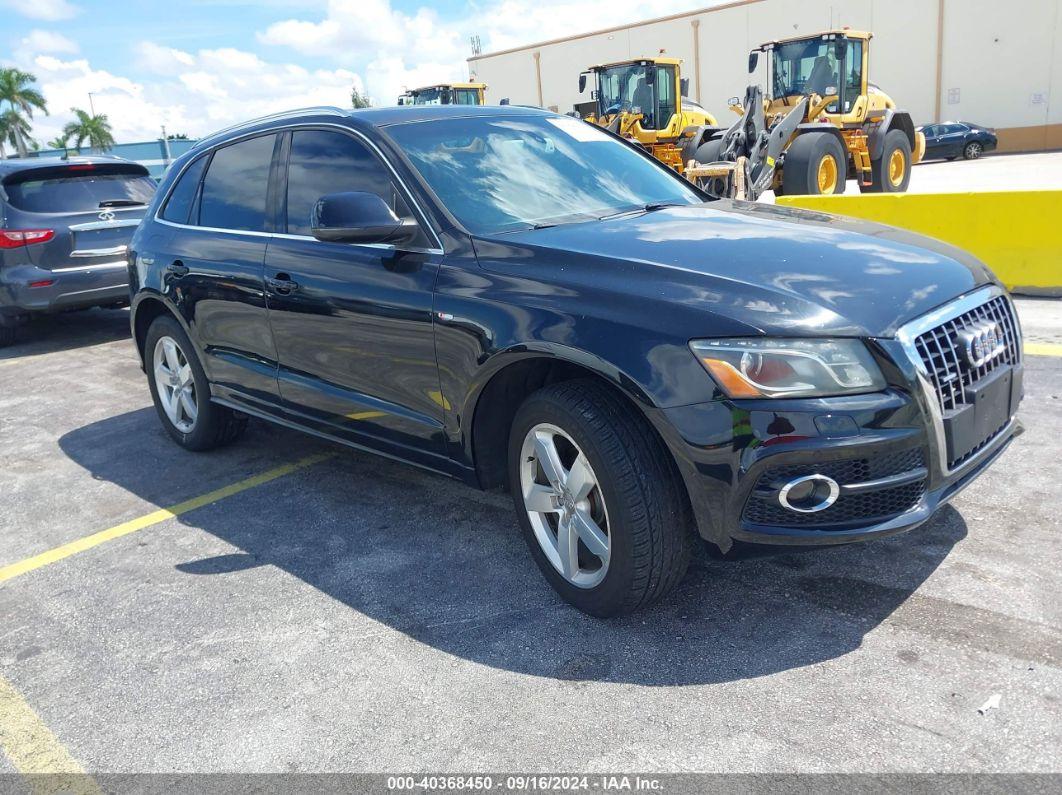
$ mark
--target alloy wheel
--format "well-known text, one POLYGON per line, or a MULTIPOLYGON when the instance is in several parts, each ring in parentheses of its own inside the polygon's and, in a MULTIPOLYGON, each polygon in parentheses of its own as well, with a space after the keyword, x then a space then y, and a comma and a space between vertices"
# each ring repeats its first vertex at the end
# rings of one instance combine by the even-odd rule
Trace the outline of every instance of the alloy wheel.
POLYGON ((525 508, 537 541, 549 562, 566 581, 579 588, 593 588, 606 577, 611 551, 611 537, 607 510, 599 482, 585 454, 568 434, 556 426, 543 423, 529 429, 522 446, 520 464, 520 484, 525 508))
POLYGON ((177 430, 183 433, 190 433, 194 428, 198 415, 198 406, 192 369, 185 354, 176 340, 168 336, 163 336, 157 341, 153 354, 153 370, 157 394, 167 417, 177 430))

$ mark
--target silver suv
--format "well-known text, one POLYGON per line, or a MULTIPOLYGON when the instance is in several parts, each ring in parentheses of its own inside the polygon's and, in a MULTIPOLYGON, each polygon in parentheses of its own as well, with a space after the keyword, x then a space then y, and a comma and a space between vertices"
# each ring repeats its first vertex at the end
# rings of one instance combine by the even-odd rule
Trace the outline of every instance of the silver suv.
POLYGON ((127 306, 129 299, 126 253, 129 241, 156 189, 145 167, 130 161, 109 157, 80 157, 67 159, 0 159, 0 346, 14 342, 16 328, 35 314, 103 306, 127 306))

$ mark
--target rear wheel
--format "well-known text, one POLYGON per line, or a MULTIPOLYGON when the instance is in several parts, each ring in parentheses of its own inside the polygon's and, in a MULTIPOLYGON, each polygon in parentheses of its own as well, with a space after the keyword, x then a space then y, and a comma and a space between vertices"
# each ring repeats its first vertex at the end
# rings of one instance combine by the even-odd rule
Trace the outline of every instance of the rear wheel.
POLYGON ((964 159, 971 160, 979 159, 982 155, 984 151, 983 145, 979 142, 974 141, 969 143, 964 147, 963 154, 964 159))
POLYGON ((828 195, 844 193, 847 173, 847 159, 844 147, 832 133, 813 133, 798 136, 786 152, 782 177, 784 195, 828 195))
POLYGON ((661 598, 679 582, 688 567, 692 547, 686 503, 668 454, 645 421, 636 411, 608 388, 588 379, 549 385, 531 395, 518 410, 511 429, 509 449, 509 482, 525 539, 540 570, 562 598, 583 611, 601 618, 627 613, 661 598))
POLYGON ((172 316, 161 316, 154 321, 148 331, 145 343, 145 361, 151 395, 160 419, 167 432, 180 446, 193 451, 206 451, 232 442, 245 430, 247 417, 230 409, 210 402, 209 384, 193 345, 182 327, 172 316))
POLYGON ((911 176, 912 158, 910 141, 902 130, 894 129, 886 133, 881 158, 872 161, 872 185, 860 187, 863 192, 905 192, 908 188, 911 176))

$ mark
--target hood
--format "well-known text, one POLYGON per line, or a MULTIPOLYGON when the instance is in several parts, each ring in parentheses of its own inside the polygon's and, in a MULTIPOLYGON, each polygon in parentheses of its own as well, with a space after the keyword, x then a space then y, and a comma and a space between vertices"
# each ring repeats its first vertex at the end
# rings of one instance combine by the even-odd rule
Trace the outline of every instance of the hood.
POLYGON ((986 267, 969 254, 941 242, 909 232, 864 221, 798 209, 720 200, 712 203, 633 214, 604 221, 571 224, 499 235, 493 240, 544 254, 564 267, 567 278, 577 278, 584 269, 577 260, 588 260, 598 287, 689 305, 693 301, 754 331, 794 336, 820 332, 846 336, 891 337, 903 323, 994 279, 986 267))

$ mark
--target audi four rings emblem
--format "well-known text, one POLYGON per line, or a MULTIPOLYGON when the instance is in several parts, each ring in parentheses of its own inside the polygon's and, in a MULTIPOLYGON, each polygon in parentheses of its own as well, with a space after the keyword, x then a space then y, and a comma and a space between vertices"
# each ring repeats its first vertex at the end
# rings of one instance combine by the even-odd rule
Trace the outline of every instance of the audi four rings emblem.
POLYGON ((1006 345, 1003 332, 998 323, 986 320, 975 323, 960 332, 960 338, 966 358, 973 367, 979 367, 991 361, 1005 351, 1006 345))
POLYGON ((110 211, 103 211, 98 214, 98 218, 102 221, 111 221, 115 220, 115 213, 110 211))

